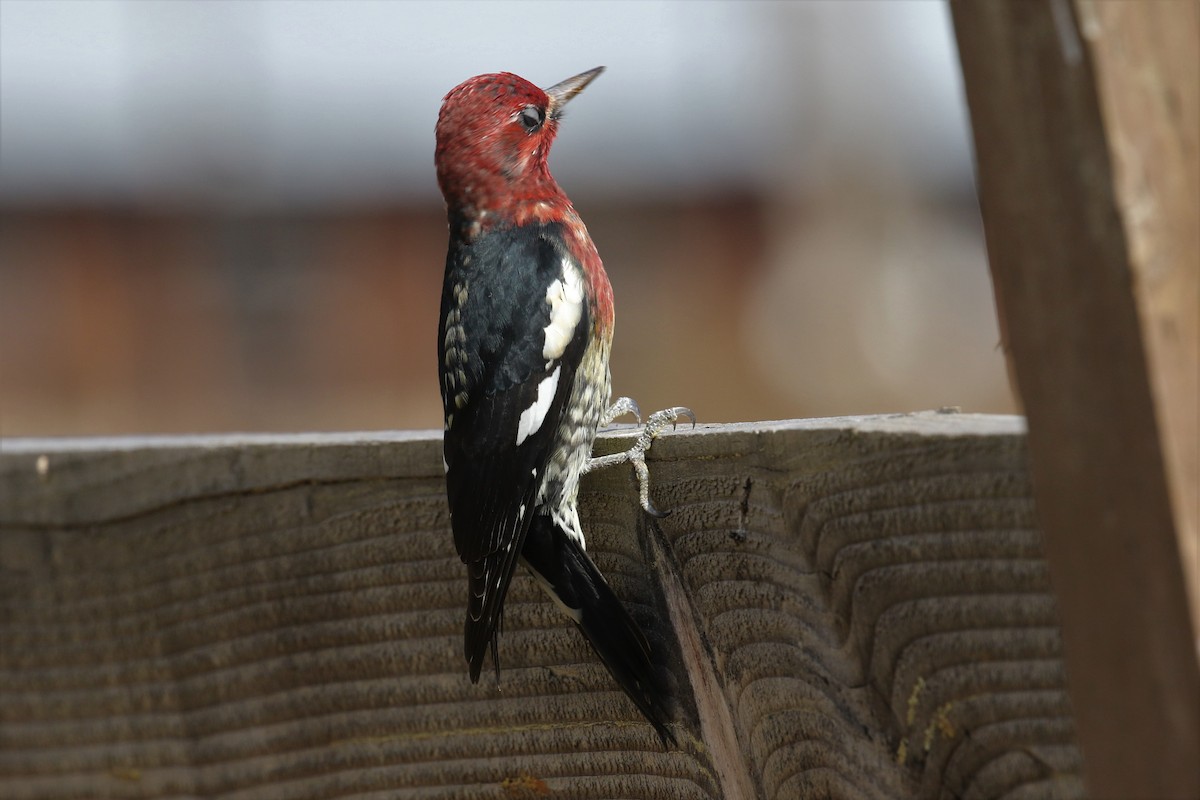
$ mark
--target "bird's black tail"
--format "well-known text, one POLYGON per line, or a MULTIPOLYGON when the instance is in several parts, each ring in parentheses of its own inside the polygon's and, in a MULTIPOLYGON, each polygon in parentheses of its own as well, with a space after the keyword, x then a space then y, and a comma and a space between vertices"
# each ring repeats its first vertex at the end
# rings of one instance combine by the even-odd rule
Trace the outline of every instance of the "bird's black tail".
POLYGON ((666 725, 670 710, 670 695, 653 664, 649 645, 642 631, 626 610, 580 544, 552 521, 549 516, 537 515, 533 520, 522 551, 522 560, 560 607, 572 618, 613 677, 655 729, 665 745, 677 742, 666 725))

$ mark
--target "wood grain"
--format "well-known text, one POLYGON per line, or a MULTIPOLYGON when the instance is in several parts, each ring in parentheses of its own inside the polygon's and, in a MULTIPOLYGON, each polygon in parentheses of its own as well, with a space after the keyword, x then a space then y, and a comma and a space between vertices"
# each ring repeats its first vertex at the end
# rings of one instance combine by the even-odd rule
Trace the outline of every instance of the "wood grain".
MULTIPOLYGON (((586 479, 583 514, 590 552, 643 625, 679 690, 679 749, 666 751, 575 632, 523 574, 513 582, 501 645, 502 678, 470 685, 460 651, 465 581, 449 537, 436 434, 80 440, 4 440, 0 450, 0 791, 5 798, 317 797, 506 798, 1078 797, 1082 787, 1055 615, 1033 511, 1021 423, 1015 418, 927 414, 710 427, 664 435, 651 454, 655 498, 675 513, 659 524, 642 515, 624 469, 586 479)), ((631 439, 623 430, 600 438, 599 450, 613 452, 631 439)))

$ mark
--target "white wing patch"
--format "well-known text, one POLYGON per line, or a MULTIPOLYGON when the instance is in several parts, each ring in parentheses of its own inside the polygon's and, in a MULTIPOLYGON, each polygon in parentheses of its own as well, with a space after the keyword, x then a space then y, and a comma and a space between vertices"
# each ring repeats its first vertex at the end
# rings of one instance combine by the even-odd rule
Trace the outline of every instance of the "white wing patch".
POLYGON ((544 328, 545 338, 543 357, 549 362, 561 357, 574 335, 582 315, 584 294, 582 273, 576 265, 565 257, 562 262, 562 277, 551 283, 547 290, 546 300, 551 306, 549 324, 544 328))
POLYGON ((537 390, 537 398, 529 407, 522 412, 519 419, 515 445, 520 446, 526 438, 538 431, 544 421, 557 390, 561 370, 561 366, 556 366, 553 372, 539 383, 537 390))

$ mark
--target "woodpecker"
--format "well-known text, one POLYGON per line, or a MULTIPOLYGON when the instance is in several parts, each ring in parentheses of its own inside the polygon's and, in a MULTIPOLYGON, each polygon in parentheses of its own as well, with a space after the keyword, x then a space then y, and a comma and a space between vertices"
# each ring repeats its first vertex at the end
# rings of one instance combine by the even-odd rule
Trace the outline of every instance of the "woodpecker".
POLYGON ((687 408, 672 408, 651 416, 633 448, 626 452, 594 459, 590 456, 598 429, 638 407, 626 397, 611 403, 609 360, 614 320, 612 288, 596 249, 575 208, 550 173, 546 162, 565 106, 604 70, 600 66, 545 89, 511 73, 480 74, 447 93, 437 121, 435 159, 438 183, 446 202, 449 238, 439 325, 438 362, 444 413, 444 462, 454 544, 469 573, 464 647, 470 678, 477 683, 487 651, 499 676, 498 639, 504 599, 518 562, 522 562, 559 608, 573 620, 614 678, 666 743, 675 739, 667 727, 671 697, 654 668, 647 640, 588 555, 576 505, 580 478, 589 469, 621 463, 634 464, 643 508, 652 514, 644 455, 655 435, 681 415, 695 419, 687 408))

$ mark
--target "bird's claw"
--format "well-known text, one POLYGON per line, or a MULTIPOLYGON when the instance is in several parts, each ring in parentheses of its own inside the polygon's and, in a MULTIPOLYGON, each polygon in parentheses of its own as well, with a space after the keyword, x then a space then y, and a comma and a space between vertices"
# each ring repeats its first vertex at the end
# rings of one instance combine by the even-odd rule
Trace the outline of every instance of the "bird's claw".
MULTIPOLYGON (((695 428, 696 418, 691 409, 684 407, 673 407, 651 414, 633 446, 625 452, 594 458, 588 464, 586 471, 627 462, 633 466, 638 485, 640 505, 647 514, 658 519, 668 517, 671 511, 659 511, 649 498, 649 472, 645 457, 655 438, 669 425, 675 430, 679 416, 687 417, 695 428)), ((634 413, 640 419, 637 405, 629 398, 618 399, 606 412, 603 418, 606 425, 622 413, 634 413)))
POLYGON ((673 430, 677 429, 678 417, 685 417, 689 419, 694 429, 697 423, 697 418, 690 408, 684 407, 674 407, 653 413, 646 423, 647 429, 655 426, 655 435, 666 427, 666 423, 670 422, 673 430))
POLYGON ((653 503, 649 496, 649 472, 644 455, 645 451, 643 450, 639 454, 631 456, 630 460, 633 465, 638 484, 640 505, 647 514, 658 519, 664 519, 670 515, 671 511, 660 511, 653 503))
POLYGON ((599 427, 606 427, 611 424, 614 420, 626 414, 632 414, 640 425, 642 421, 639 405, 631 398, 622 396, 618 398, 608 407, 602 416, 599 427))

